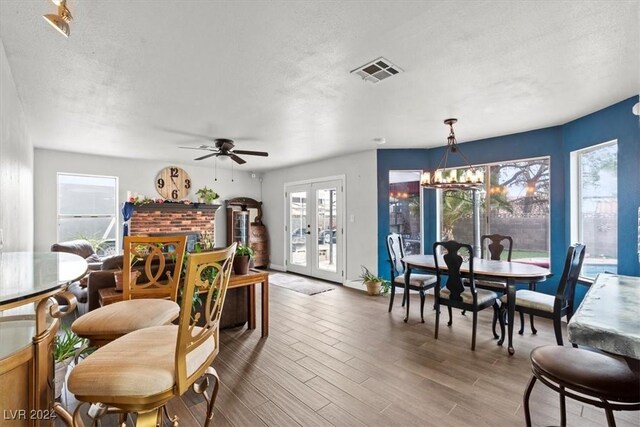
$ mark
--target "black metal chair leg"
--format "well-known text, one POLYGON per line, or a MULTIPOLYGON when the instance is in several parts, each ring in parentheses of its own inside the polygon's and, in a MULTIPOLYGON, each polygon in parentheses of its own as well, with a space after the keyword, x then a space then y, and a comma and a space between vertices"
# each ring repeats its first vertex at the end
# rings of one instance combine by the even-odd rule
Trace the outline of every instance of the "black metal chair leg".
POLYGON ((555 316, 553 320, 554 328, 557 344, 557 345, 562 346, 563 344, 561 321, 561 320, 559 316, 555 316))
POLYGON ((466 310, 462 310, 461 314, 464 316, 465 314, 466 316, 466 310))
POLYGON ((537 330, 534 325, 534 315, 532 314, 530 314, 530 325, 532 333, 533 334, 537 334, 537 330))
POLYGON ((421 322, 424 323, 424 310, 425 298, 425 294, 424 289, 421 289, 420 292, 420 296, 421 304, 420 308, 421 322))
POLYGON ((403 294, 402 307, 405 307, 406 300, 406 296, 403 291, 403 294))
POLYGON ((523 397, 523 405, 525 416, 526 427, 531 427, 531 417, 529 403, 531 393, 537 379, 533 374, 529 381, 523 397))
POLYGON ((562 427, 566 427, 566 401, 564 393, 564 388, 565 387, 561 386, 559 387, 561 391, 559 394, 560 406, 560 416, 561 414, 560 425, 562 427))
POLYGON ((447 306, 449 317, 448 326, 451 326, 452 324, 452 310, 451 306, 447 306))
POLYGON ((524 331, 524 314, 521 312, 519 312, 520 320, 520 328, 518 332, 521 335, 523 335, 524 331))
POLYGON ((388 312, 391 312, 392 310, 394 300, 395 292, 395 286, 392 282, 391 287, 391 291, 389 307, 388 312))

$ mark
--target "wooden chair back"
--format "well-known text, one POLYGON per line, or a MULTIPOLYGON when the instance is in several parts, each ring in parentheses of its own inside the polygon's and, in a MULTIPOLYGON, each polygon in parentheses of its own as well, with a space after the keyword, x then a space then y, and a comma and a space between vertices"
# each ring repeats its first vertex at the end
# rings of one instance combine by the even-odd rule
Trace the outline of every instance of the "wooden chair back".
POLYGON ((460 271, 462 263, 466 261, 464 258, 468 257, 469 267, 469 273, 468 282, 465 280, 472 294, 476 293, 473 269, 473 249, 471 245, 458 242, 454 240, 443 242, 435 242, 433 245, 433 251, 435 263, 437 282, 437 286, 442 287, 442 276, 446 274, 447 278, 445 285, 450 292, 450 299, 454 301, 462 301, 462 293, 465 289, 460 271), (442 267, 442 259, 446 265, 446 271, 442 267), (437 254, 443 253, 441 257, 437 254))
POLYGON ((501 260, 501 256, 505 249, 505 244, 502 243, 506 241, 507 247, 507 257, 506 261, 511 261, 512 253, 513 240, 511 236, 496 234, 492 234, 490 235, 485 235, 481 236, 481 258, 485 259, 486 255, 485 250, 485 246, 488 251, 489 259, 492 260, 501 260))
POLYGON ((138 298, 164 298, 176 301, 187 237, 183 236, 161 236, 157 237, 141 236, 125 236, 124 241, 123 272, 123 300, 138 298), (132 267, 143 265, 143 278, 138 278, 137 274, 138 270, 132 267), (167 262, 174 262, 174 268, 167 270, 167 262))
POLYGON ((189 255, 183 289, 176 352, 176 382, 178 394, 182 395, 207 369, 219 351, 219 324, 228 286, 237 243, 233 244, 227 248, 210 252, 193 253, 189 255), (190 353, 213 338, 215 345, 214 350, 200 367, 189 375, 187 371, 187 361, 190 353), (199 313, 193 315, 193 298, 196 290, 208 290, 204 302, 204 320, 199 313), (197 326, 199 321, 205 326, 197 326))
POLYGON ((400 234, 394 233, 390 233, 386 239, 387 246, 387 250, 391 267, 391 276, 393 282, 393 278, 400 276, 405 273, 405 264, 401 261, 404 256, 404 242, 403 238, 400 234))
POLYGON ((564 308, 573 306, 575 289, 584 259, 585 251, 585 245, 577 243, 570 246, 568 249, 565 261, 563 272, 559 282, 554 305, 554 311, 558 311, 564 308))

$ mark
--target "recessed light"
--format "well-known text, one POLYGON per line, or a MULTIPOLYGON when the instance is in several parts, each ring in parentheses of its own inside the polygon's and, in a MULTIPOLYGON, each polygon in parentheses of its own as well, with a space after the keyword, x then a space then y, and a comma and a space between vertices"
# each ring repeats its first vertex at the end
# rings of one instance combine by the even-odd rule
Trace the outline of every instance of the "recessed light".
POLYGON ((382 145, 386 143, 386 138, 382 137, 378 137, 380 138, 374 138, 374 143, 375 141, 378 145, 382 145))

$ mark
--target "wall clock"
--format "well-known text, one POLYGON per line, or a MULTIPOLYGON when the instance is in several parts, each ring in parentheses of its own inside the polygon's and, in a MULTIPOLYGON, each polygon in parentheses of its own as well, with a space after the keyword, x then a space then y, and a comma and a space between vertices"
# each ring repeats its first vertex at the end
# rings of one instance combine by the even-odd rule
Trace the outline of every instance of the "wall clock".
POLYGON ((170 166, 161 170, 158 174, 155 180, 155 186, 157 191, 163 198, 173 200, 179 200, 185 198, 189 193, 191 186, 191 180, 187 172, 181 168, 174 166, 170 166))

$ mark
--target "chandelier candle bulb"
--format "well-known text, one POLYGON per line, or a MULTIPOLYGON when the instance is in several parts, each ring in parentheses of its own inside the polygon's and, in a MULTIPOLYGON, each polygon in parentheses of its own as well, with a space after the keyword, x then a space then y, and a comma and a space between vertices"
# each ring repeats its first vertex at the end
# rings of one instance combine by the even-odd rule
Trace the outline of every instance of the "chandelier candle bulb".
POLYGON ((449 182, 456 183, 457 181, 457 170, 452 168, 449 174, 449 182))
POLYGON ((435 171, 434 183, 441 183, 443 179, 443 174, 441 170, 436 170, 438 171, 435 171))

